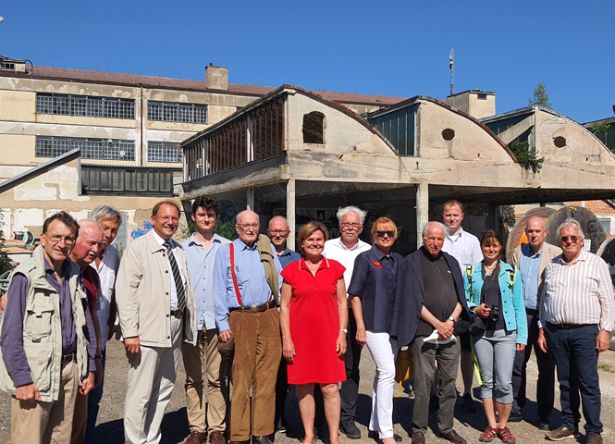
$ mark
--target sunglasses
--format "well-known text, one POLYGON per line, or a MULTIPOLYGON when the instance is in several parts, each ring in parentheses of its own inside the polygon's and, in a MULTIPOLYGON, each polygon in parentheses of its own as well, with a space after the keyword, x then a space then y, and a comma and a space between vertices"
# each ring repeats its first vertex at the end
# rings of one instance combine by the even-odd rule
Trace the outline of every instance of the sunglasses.
POLYGON ((577 236, 563 236, 559 239, 563 242, 577 242, 578 238, 577 236))
POLYGON ((394 237, 394 231, 376 231, 376 236, 382 238, 387 237, 391 238, 394 237))

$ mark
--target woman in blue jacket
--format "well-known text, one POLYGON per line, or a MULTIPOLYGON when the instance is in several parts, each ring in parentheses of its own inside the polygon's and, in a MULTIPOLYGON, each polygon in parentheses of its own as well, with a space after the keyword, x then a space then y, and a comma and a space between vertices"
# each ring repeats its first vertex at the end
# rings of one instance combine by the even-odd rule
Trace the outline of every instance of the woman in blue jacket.
POLYGON ((480 242, 483 257, 483 261, 468 268, 464 276, 466 295, 469 309, 476 314, 475 319, 470 328, 473 339, 474 352, 478 362, 480 374, 482 380, 481 393, 485 415, 488 421, 488 426, 478 439, 482 442, 490 442, 497 436, 506 444, 515 444, 516 439, 507 426, 513 402, 512 381, 512 374, 515 352, 524 350, 527 339, 527 327, 521 280, 518 272, 510 265, 500 260, 503 245, 500 236, 491 229, 482 235, 480 242), (496 411, 499 418, 496 423, 496 411))

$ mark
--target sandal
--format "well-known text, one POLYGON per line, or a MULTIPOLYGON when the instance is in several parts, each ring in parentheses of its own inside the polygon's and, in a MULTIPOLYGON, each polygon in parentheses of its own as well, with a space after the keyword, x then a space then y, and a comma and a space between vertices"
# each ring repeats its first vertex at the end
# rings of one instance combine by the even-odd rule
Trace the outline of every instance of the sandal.
POLYGON ((504 444, 514 444, 516 443, 516 439, 515 437, 510 430, 506 427, 502 428, 498 428, 497 431, 497 435, 501 440, 504 444))
POLYGON ((498 433, 496 429, 490 426, 487 426, 485 430, 481 433, 479 437, 479 441, 484 442, 491 442, 497 435, 498 437, 498 433))

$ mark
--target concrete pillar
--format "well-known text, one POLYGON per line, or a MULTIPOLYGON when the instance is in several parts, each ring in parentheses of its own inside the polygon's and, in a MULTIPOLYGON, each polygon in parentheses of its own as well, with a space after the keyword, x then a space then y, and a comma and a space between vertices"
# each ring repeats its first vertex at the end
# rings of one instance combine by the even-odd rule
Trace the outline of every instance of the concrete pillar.
POLYGON ((254 193, 254 189, 249 187, 246 191, 246 202, 247 208, 253 211, 257 211, 255 210, 254 193))
POLYGON ((424 226, 429 220, 429 196, 428 183, 422 182, 417 185, 416 190, 416 224, 417 248, 422 245, 422 230, 424 226))
POLYGON ((295 203, 295 179, 291 178, 287 182, 286 205, 286 216, 288 223, 290 232, 287 241, 287 247, 291 249, 291 250, 295 250, 295 229, 296 225, 295 214, 296 210, 295 203))

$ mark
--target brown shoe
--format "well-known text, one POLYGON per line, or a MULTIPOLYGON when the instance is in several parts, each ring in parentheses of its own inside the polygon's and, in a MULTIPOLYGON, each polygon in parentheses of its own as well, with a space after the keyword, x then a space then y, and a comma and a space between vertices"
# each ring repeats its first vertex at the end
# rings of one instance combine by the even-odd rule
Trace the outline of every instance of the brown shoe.
POLYGON ((226 440, 223 433, 219 431, 211 431, 209 435, 209 443, 214 444, 226 444, 226 440))
POLYGON ((587 439, 586 444, 603 444, 603 440, 600 434, 596 433, 591 433, 587 434, 587 439))
POLYGON ((570 437, 574 438, 577 433, 576 429, 572 429, 565 426, 561 426, 556 429, 546 434, 546 440, 557 441, 563 440, 570 437))
POLYGON ((412 433, 412 438, 411 443, 414 444, 425 444, 425 436, 423 432, 419 431, 412 433))
POLYGON ((188 436, 184 442, 184 444, 201 444, 205 442, 206 442, 206 433, 202 432, 192 431, 188 436))
POLYGON ((437 434, 437 436, 450 442, 454 444, 467 444, 467 441, 462 437, 453 429, 452 428, 449 432, 445 433, 441 433, 437 434))

